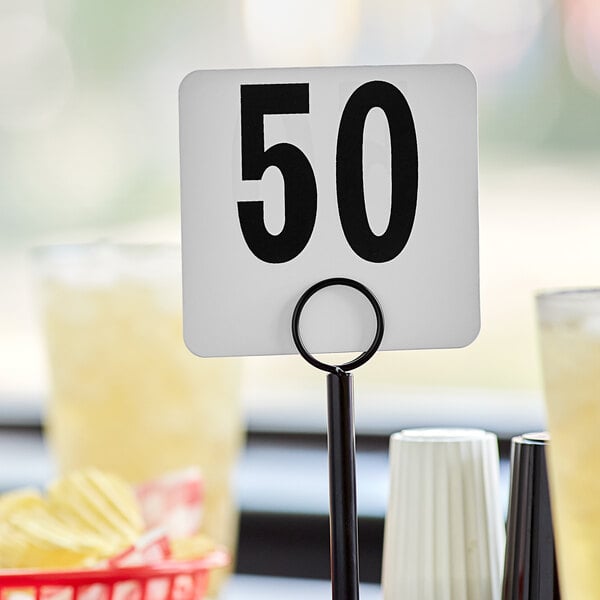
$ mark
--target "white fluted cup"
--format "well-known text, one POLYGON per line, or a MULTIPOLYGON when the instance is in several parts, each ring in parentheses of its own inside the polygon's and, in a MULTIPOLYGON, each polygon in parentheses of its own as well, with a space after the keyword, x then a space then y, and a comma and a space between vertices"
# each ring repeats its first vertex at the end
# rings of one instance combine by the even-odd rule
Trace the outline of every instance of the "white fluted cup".
POLYGON ((497 438, 494 434, 476 429, 412 429, 393 434, 390 440, 390 492, 385 524, 383 566, 383 600, 499 600, 501 595, 505 533, 499 497, 499 462, 497 438))

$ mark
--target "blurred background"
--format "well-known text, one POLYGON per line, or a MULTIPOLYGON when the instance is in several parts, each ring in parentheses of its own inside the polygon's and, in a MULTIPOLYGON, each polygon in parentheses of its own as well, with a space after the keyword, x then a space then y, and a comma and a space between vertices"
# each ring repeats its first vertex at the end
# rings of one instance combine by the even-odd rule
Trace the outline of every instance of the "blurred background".
MULTIPOLYGON (((541 420, 532 294, 541 287, 599 284, 600 248, 597 234, 600 215, 600 7, 594 0, 424 0, 418 2, 378 0, 210 0, 192 2, 54 0, 0 0, 0 350, 0 399, 39 403, 46 397, 46 366, 30 263, 30 249, 38 244, 106 239, 122 241, 179 241, 177 88, 189 71, 206 68, 461 62, 473 71, 479 83, 482 330, 477 342, 465 350, 382 353, 359 373, 359 426, 390 410, 437 411, 465 402, 488 419, 541 420)), ((266 416, 302 404, 304 419, 322 418, 321 379, 297 357, 252 359, 245 362, 243 396, 250 413, 266 416)))
MULTIPOLYGON (((179 242, 178 86, 185 74, 196 69, 295 66, 437 63, 463 63, 478 79, 480 118, 480 230, 482 329, 479 337, 468 349, 379 353, 356 377, 361 576, 377 583, 387 488, 387 437, 391 431, 414 425, 481 426, 500 434, 504 501, 507 497, 508 441, 513 434, 545 427, 532 297, 537 289, 600 284, 600 4, 595 0, 235 0, 170 1, 146 0, 0 0, 0 454, 14 458, 2 461, 0 488, 48 481, 51 466, 41 440, 41 418, 49 393, 48 369, 31 250, 41 244, 103 241, 179 242)), ((296 356, 243 359, 241 394, 249 431, 237 483, 242 512, 237 572, 328 577, 325 385, 322 376, 296 356)))

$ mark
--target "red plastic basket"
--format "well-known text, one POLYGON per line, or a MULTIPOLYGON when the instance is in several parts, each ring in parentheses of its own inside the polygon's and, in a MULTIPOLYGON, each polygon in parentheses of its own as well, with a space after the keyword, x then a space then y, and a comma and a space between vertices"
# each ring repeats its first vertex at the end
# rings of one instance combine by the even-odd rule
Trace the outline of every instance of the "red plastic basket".
POLYGON ((201 600, 205 596, 210 570, 226 566, 229 562, 229 556, 225 551, 217 550, 201 558, 189 560, 163 560, 150 565, 84 569, 78 570, 54 570, 50 571, 30 570, 12 570, 0 571, 0 600, 95 600, 201 600))

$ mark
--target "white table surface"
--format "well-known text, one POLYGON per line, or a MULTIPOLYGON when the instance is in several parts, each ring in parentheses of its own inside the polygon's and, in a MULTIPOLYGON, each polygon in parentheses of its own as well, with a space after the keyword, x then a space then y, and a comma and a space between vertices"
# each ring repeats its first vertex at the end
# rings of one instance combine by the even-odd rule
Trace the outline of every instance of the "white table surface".
MULTIPOLYGON (((242 575, 236 575, 231 577, 219 596, 218 600, 280 600, 284 598, 288 600, 329 600, 331 596, 331 586, 330 581, 304 579, 284 578, 242 575)), ((373 584, 361 584, 360 591, 360 600, 381 600, 382 596, 380 586, 373 584)))

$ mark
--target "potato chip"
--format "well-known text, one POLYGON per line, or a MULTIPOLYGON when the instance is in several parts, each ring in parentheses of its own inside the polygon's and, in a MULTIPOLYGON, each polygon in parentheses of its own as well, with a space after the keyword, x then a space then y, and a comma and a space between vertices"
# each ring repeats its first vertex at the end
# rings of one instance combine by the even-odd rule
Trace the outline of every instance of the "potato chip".
POLYGON ((88 469, 70 474, 51 484, 47 500, 34 490, 21 490, 0 496, 0 568, 62 568, 88 566, 115 555, 132 545, 139 537, 143 530, 143 521, 132 488, 118 478, 95 469, 88 469))
POLYGON ((83 471, 76 471, 49 486, 49 496, 51 507, 69 521, 70 527, 78 527, 95 532, 124 546, 133 544, 143 530, 143 523, 135 496, 130 486, 116 476, 106 474, 96 469, 87 469, 83 471))
POLYGON ((44 500, 38 491, 33 489, 25 488, 25 489, 8 492, 0 495, 0 520, 4 520, 5 517, 16 511, 24 509, 36 507, 44 504, 44 500))

